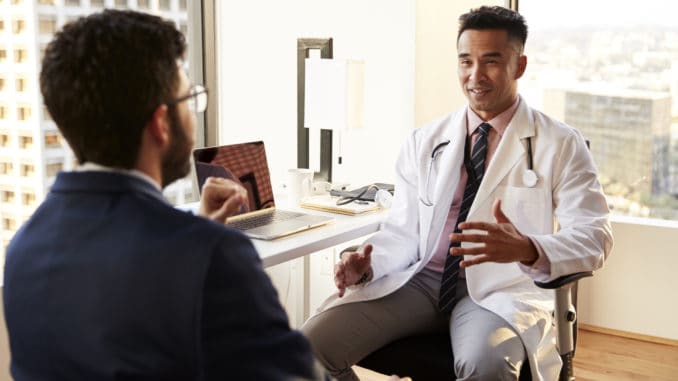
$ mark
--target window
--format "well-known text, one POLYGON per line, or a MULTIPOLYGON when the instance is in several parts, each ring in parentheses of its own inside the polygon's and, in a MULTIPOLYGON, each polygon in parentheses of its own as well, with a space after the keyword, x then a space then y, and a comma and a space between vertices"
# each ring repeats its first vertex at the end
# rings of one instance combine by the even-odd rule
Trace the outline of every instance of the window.
POLYGON ((15 90, 18 92, 23 92, 27 91, 28 85, 28 79, 25 77, 20 77, 15 79, 15 90))
POLYGON ((182 11, 186 11, 187 9, 187 0, 179 0, 179 9, 182 11))
MULTIPOLYGON (((17 216, 29 216, 38 202, 43 198, 57 172, 74 168, 77 162, 67 143, 57 130, 54 122, 42 101, 38 84, 41 64, 47 44, 62 23, 67 23, 91 12, 98 12, 107 6, 120 9, 137 8, 142 11, 157 13, 158 0, 36 0, 32 1, 0 0, 4 6, 22 3, 21 7, 11 8, 0 17, 0 76, 0 148, 5 157, 0 157, 0 189, 13 189, 17 184, 34 183, 34 189, 16 191, 17 216), (24 151, 19 154, 25 161, 21 163, 14 161, 13 148, 24 151), (20 34, 17 39, 5 33, 20 34), (30 154, 31 160, 25 157, 30 154)), ((172 0, 159 4, 169 10, 184 11, 171 14, 173 21, 182 20, 181 30, 185 32, 191 25, 192 19, 186 14, 189 2, 185 1, 186 7, 172 0)), ((184 197, 176 198, 181 202, 193 202, 190 180, 185 187, 175 187, 184 197)), ((191 63, 190 68, 195 70, 202 67, 202 62, 191 63)), ((189 50, 198 44, 191 42, 189 50)), ((4 232, 7 236, 12 233, 10 229, 4 232)), ((0 270, 3 262, 0 254, 0 270)), ((16 224, 22 219, 17 217, 16 224)))
POLYGON ((23 193, 22 196, 22 204, 25 206, 33 206, 36 202, 36 195, 33 193, 23 193))
POLYGON ((672 18, 678 6, 657 0, 646 0, 642 6, 620 6, 613 0, 590 2, 546 2, 534 0, 521 0, 520 11, 529 22, 530 34, 526 48, 529 63, 521 82, 521 92, 531 105, 579 130, 591 144, 591 151, 600 173, 600 178, 613 213, 643 217, 678 219, 678 43, 678 26, 672 18), (616 16, 601 20, 598 16, 613 7, 616 16))
POLYGON ((169 0, 159 0, 158 2, 158 6, 160 10, 167 11, 171 10, 171 1, 169 0))
POLYGON ((46 133, 45 138, 45 147, 48 148, 57 148, 61 147, 61 142, 60 135, 56 133, 46 133))
POLYGON ((2 219, 3 225, 3 229, 6 230, 15 231, 17 227, 16 220, 15 218, 9 217, 3 217, 2 219))
POLYGON ((0 199, 2 202, 9 203, 13 203, 15 198, 15 193, 12 191, 7 190, 4 190, 0 191, 0 199))
POLYGON ((0 174, 6 174, 4 175, 12 174, 13 170, 13 165, 11 162, 3 161, 1 162, 0 163, 0 174))
POLYGON ((35 172, 35 169, 34 165, 30 164, 21 164, 20 168, 21 174, 21 176, 25 177, 29 177, 33 176, 35 172))
POLYGON ((20 143, 20 147, 23 149, 29 149, 33 147, 33 138, 30 136, 21 136, 19 139, 20 143))
POLYGON ((57 28, 57 23, 55 18, 53 17, 41 17, 39 20, 39 33, 42 34, 46 34, 51 35, 55 33, 57 28))
POLYGON ((26 49, 15 49, 14 51, 15 59, 15 63, 26 63, 28 59, 28 53, 26 49))
POLYGON ((23 106, 19 106, 17 109, 17 118, 22 121, 29 120, 31 117, 31 110, 30 106, 24 105, 23 106))
POLYGON ((26 28, 26 24, 25 20, 21 19, 14 19, 12 23, 12 29, 14 34, 20 34, 24 32, 26 28))
POLYGON ((45 168, 46 176, 50 177, 55 176, 59 171, 63 170, 63 164, 61 163, 50 163, 52 164, 47 164, 45 168))

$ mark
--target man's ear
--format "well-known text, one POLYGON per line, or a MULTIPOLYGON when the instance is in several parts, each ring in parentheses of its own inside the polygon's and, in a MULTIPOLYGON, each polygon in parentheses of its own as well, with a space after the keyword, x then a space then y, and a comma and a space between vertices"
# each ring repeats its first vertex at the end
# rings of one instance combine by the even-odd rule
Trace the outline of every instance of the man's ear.
POLYGON ((170 129, 168 115, 168 105, 162 104, 155 109, 151 118, 146 125, 145 128, 150 138, 156 142, 163 145, 170 141, 170 129))
POLYGON ((522 77, 526 69, 527 61, 527 56, 523 55, 520 55, 518 59, 518 63, 517 68, 515 80, 516 78, 516 80, 522 77))

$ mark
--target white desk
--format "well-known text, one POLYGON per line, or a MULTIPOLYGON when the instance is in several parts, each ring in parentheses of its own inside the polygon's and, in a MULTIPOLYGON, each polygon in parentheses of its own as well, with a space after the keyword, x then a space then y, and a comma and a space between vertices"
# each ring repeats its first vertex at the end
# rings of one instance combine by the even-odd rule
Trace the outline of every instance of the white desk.
POLYGON ((303 267, 303 295, 302 310, 297 317, 297 322, 302 322, 310 316, 310 262, 307 255, 378 231, 381 221, 386 217, 388 212, 382 210, 354 216, 349 216, 304 209, 297 209, 312 214, 332 216, 335 221, 323 226, 270 241, 254 239, 252 241, 262 260, 264 267, 272 266, 304 256, 303 267))
POLYGON ((303 209, 299 209, 306 213, 331 216, 335 221, 323 226, 288 236, 269 241, 254 239, 252 241, 262 260, 264 267, 272 266, 357 238, 376 232, 381 222, 388 213, 384 211, 370 212, 363 215, 350 216, 303 209))
MULTIPOLYGON (((254 239, 252 241, 261 258, 264 267, 268 267, 283 263, 304 256, 303 267, 303 307, 297 317, 297 322, 302 322, 309 317, 310 309, 310 262, 307 255, 378 231, 380 223, 386 218, 388 211, 383 210, 352 216, 324 212, 299 208, 286 205, 283 200, 281 207, 287 210, 296 210, 311 214, 325 215, 333 217, 334 221, 326 225, 284 237, 269 241, 254 239)), ((178 207, 179 209, 197 211, 199 203, 192 203, 178 207)), ((276 199, 281 198, 276 195, 276 199)))

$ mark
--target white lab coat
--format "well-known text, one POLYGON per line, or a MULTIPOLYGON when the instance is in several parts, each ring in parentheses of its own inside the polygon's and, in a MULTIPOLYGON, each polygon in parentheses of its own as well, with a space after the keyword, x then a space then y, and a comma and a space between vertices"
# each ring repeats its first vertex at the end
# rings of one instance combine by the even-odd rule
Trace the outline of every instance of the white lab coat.
MULTIPOLYGON (((471 221, 494 221, 492 206, 495 199, 501 199, 504 212, 522 233, 529 235, 538 242, 551 264, 550 275, 516 264, 485 263, 467 268, 466 273, 469 295, 479 305, 500 315, 516 329, 525 345, 534 380, 557 380, 561 361, 556 349, 551 313, 554 305, 554 292, 535 287, 533 280, 547 281, 572 272, 597 270, 613 246, 607 204, 596 176, 596 170, 584 140, 577 131, 531 108, 521 98, 519 107, 504 134, 487 169, 467 219, 471 221), (527 167, 526 137, 532 137, 533 164, 539 180, 535 187, 527 187, 521 178, 527 167), (554 217, 561 228, 554 233, 554 217)), ((464 149, 466 129, 466 108, 414 131, 401 150, 397 163, 394 201, 389 216, 376 234, 367 241, 373 244, 372 262, 374 279, 364 287, 354 288, 342 298, 331 296, 320 309, 326 309, 346 303, 379 298, 397 290, 426 265, 433 255, 439 241, 459 178, 464 149), (445 140, 450 142, 434 162, 426 185, 433 148, 445 140), (433 206, 426 206, 419 198, 432 201, 433 206)))

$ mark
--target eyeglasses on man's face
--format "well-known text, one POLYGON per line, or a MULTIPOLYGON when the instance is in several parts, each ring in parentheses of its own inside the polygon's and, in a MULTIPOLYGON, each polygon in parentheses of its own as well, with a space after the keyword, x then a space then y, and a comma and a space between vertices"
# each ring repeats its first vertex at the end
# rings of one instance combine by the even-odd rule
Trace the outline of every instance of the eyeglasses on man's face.
POLYGON ((174 105, 184 101, 188 101, 188 107, 191 111, 196 112, 203 112, 206 110, 208 97, 207 99, 208 90, 204 86, 200 85, 193 85, 190 89, 188 95, 179 98, 165 103, 168 105, 174 105))

